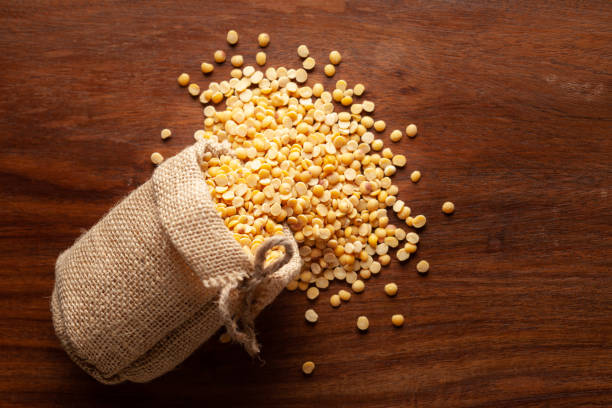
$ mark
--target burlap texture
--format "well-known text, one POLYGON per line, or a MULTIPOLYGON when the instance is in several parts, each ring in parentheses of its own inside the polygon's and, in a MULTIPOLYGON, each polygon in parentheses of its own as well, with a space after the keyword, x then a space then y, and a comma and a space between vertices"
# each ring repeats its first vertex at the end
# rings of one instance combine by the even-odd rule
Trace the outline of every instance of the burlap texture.
MULTIPOLYGON (((69 356, 95 379, 110 384, 125 381, 146 382, 174 368, 218 330, 223 324, 216 301, 222 288, 228 285, 236 286, 254 272, 252 262, 232 236, 217 213, 199 166, 201 155, 208 150, 216 155, 227 152, 227 147, 210 141, 200 141, 159 166, 155 171, 152 178, 124 199, 58 258, 56 265, 56 278, 51 304, 54 328, 69 356)), ((301 264, 296 242, 286 230, 287 241, 295 250, 286 264, 266 277, 257 288, 252 307, 255 315, 271 302, 299 271, 301 264)), ((236 310, 242 296, 232 291, 230 310, 236 310)))

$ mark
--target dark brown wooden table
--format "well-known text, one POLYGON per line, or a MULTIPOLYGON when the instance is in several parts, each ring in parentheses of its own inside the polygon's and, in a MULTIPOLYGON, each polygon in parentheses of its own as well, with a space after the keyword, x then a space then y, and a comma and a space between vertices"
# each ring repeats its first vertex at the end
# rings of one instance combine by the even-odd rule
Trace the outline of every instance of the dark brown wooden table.
MULTIPOLYGON (((304 1, 131 2, 127 1, 0 1, 0 407, 212 406, 525 407, 597 407, 612 406, 612 210, 610 203, 612 167, 612 5, 605 2, 304 1), (157 149, 168 157, 190 144, 203 119, 200 105, 175 84, 178 73, 187 71, 203 85, 209 81, 199 73, 199 64, 219 48, 229 51, 224 34, 232 27, 241 33, 237 50, 253 65, 258 32, 269 32, 273 40, 267 50, 269 66, 297 66, 296 46, 305 42, 319 63, 313 75, 331 85, 321 74, 329 50, 340 49, 344 58, 335 79, 366 83, 368 98, 377 102, 376 117, 385 119, 390 130, 415 122, 421 131, 416 139, 403 139, 394 149, 407 155, 410 164, 396 176, 403 200, 429 218, 416 259, 428 259, 432 269, 427 277, 416 276, 414 258, 405 267, 395 263, 368 283, 366 291, 335 311, 329 307, 327 293, 315 302, 321 321, 309 328, 302 317, 309 302, 302 293, 284 293, 256 321, 267 364, 260 368, 238 347, 209 342, 174 371, 148 384, 100 385, 71 363, 54 335, 49 308, 55 258, 123 196, 145 181, 153 170, 148 156, 157 149), (362 336, 354 328, 357 314, 368 314, 372 329, 362 336), (314 376, 305 379, 299 368, 308 358, 318 363, 314 376), (400 285, 398 298, 386 298, 381 289, 390 280, 400 285), (408 319, 402 330, 390 327, 390 314, 402 312, 408 319), (439 211, 443 200, 454 200, 458 211, 449 218, 439 211), (172 128, 174 136, 163 144, 158 135, 162 127, 172 128), (424 176, 416 186, 407 178, 414 168, 424 176)), ((214 72, 213 81, 228 77, 228 63, 214 72)))

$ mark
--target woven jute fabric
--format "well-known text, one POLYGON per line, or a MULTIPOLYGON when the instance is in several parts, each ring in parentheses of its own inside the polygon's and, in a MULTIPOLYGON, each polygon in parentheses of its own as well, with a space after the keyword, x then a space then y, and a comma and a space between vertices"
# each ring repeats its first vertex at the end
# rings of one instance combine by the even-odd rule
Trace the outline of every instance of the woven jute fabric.
POLYGON ((160 165, 149 180, 121 201, 94 226, 57 258, 51 308, 55 330, 63 346, 71 358, 89 374, 101 382, 111 384, 125 381, 146 382, 176 367, 224 324, 231 330, 241 326, 228 324, 228 315, 239 320, 245 312, 250 320, 272 301, 299 271, 301 263, 296 243, 288 230, 276 243, 286 246, 286 255, 271 269, 256 266, 234 239, 216 210, 199 165, 202 155, 208 151, 215 155, 228 153, 228 146, 210 141, 200 141, 160 165), (222 291, 226 294, 223 306, 218 302, 222 291), (256 272, 260 274, 256 282, 251 280, 256 272))

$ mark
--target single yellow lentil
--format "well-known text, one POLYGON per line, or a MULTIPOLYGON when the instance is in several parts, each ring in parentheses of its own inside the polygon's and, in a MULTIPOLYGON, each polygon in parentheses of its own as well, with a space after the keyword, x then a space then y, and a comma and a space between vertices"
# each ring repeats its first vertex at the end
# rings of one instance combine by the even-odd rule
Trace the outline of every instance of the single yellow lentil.
POLYGON ((423 274, 427 273, 429 270, 429 264, 426 260, 422 260, 417 263, 416 268, 418 272, 418 273, 423 274))
POLYGON ((200 87, 195 83, 190 83, 188 87, 188 93, 192 96, 198 96, 200 93, 200 87))
POLYGON ((357 319, 357 327, 360 331, 364 331, 368 330, 369 326, 369 321, 367 317, 365 316, 359 316, 357 319))
POLYGON ((267 60, 267 56, 265 52, 261 51, 256 54, 256 63, 261 66, 265 65, 267 60))
POLYGON ((316 287, 311 287, 306 291, 306 295, 308 299, 312 300, 316 299, 319 295, 319 289, 316 287))
POLYGON ((393 142, 398 142, 401 140, 403 135, 401 131, 397 129, 395 130, 393 130, 390 135, 390 140, 393 142))
POLYGON ((270 42, 270 38, 269 34, 265 33, 260 33, 258 36, 258 42, 259 46, 263 48, 268 46, 269 42, 270 42))
POLYGON ((378 151, 382 150, 384 144, 382 140, 378 139, 377 139, 372 142, 371 146, 374 151, 378 151))
POLYGON ((156 152, 155 152, 153 153, 152 153, 150 158, 152 163, 156 165, 158 165, 162 163, 164 159, 164 158, 160 153, 156 152))
POLYGON ((330 62, 335 65, 338 65, 341 61, 341 54, 337 51, 333 50, 335 51, 330 52, 329 57, 330 62))
POLYGON ((410 258, 410 254, 405 248, 401 248, 396 252, 396 256, 399 261, 404 261, 410 258))
POLYGON ((417 170, 416 170, 411 173, 410 178, 412 182, 416 183, 420 180, 421 176, 421 172, 417 170))
POLYGON ((363 281, 361 280, 357 280, 352 284, 351 289, 356 293, 361 293, 365 289, 365 285, 363 281))
POLYGON ((215 66, 207 62, 202 62, 201 65, 201 70, 204 74, 208 74, 214 71, 214 67, 215 66))
POLYGON ((392 164, 397 167, 404 167, 407 161, 405 156, 401 154, 397 154, 399 155, 394 155, 392 159, 392 164))
POLYGON ((406 135, 412 138, 416 136, 417 132, 417 127, 415 124, 411 124, 407 126, 406 131, 406 135))
POLYGON ((333 64, 326 64, 324 68, 324 72, 327 77, 331 77, 335 75, 336 70, 333 64))
POLYGON ((345 290, 340 290, 338 293, 339 297, 344 301, 349 301, 351 297, 351 293, 345 290))
POLYGON ((415 228, 422 228, 426 223, 426 217, 423 215, 417 215, 417 216, 413 218, 412 223, 415 228))
POLYGON ((314 58, 310 57, 307 57, 307 58, 303 60, 302 65, 304 69, 308 70, 312 70, 315 66, 316 62, 314 58))
POLYGON ((389 283, 384 286, 384 290, 387 295, 391 297, 395 296, 397 294, 398 290, 398 286, 394 283, 389 283))
POLYGON ((235 45, 238 41, 238 37, 239 39, 238 33, 234 30, 229 30, 227 33, 227 38, 226 36, 227 42, 231 45, 235 45))
POLYGON ((215 51, 213 56, 216 63, 220 64, 226 61, 226 56, 225 52, 221 50, 216 50, 218 51, 215 51))
POLYGON ((244 60, 242 55, 235 55, 233 56, 232 56, 230 61, 233 66, 235 67, 239 67, 243 65, 244 60))
POLYGON ((170 136, 171 138, 172 133, 170 129, 169 129, 166 128, 161 131, 161 138, 164 140, 169 138, 170 136))
POLYGON ((409 241, 407 242, 414 245, 417 244, 419 241, 419 236, 417 233, 413 232, 410 232, 406 234, 406 241, 409 241))
POLYGON ((391 259, 390 255, 386 254, 379 256, 379 261, 382 266, 386 266, 390 264, 391 259))
POLYGON ((309 50, 307 46, 305 45, 300 45, 297 49, 298 56, 302 58, 304 58, 308 57, 309 54, 309 50))
POLYGON ((302 370, 304 374, 309 375, 314 371, 315 367, 315 363, 311 361, 306 361, 302 366, 302 370))
POLYGON ((308 322, 313 323, 317 322, 318 320, 318 314, 312 309, 308 309, 305 313, 305 318, 308 322))
POLYGON ((355 95, 357 96, 361 96, 365 91, 365 87, 363 84, 359 83, 355 85, 353 89, 355 95))
POLYGON ((392 323, 395 327, 402 327, 405 321, 404 316, 401 314, 394 314, 391 319, 392 323))
POLYGON ((442 206, 442 211, 446 214, 452 214, 454 211, 455 207, 453 203, 449 201, 445 202, 444 202, 442 206))
POLYGON ((386 123, 382 120, 378 120, 374 122, 374 129, 378 132, 382 132, 384 131, 386 127, 386 123))
POLYGON ((186 73, 181 73, 177 79, 179 85, 184 87, 188 85, 190 80, 190 78, 188 74, 186 73))
POLYGON ((330 297, 330 303, 332 307, 339 307, 341 304, 341 299, 339 295, 337 294, 335 294, 330 297))
POLYGON ((353 102, 353 100, 351 96, 344 96, 341 100, 341 104, 344 106, 348 106, 352 104, 353 102))

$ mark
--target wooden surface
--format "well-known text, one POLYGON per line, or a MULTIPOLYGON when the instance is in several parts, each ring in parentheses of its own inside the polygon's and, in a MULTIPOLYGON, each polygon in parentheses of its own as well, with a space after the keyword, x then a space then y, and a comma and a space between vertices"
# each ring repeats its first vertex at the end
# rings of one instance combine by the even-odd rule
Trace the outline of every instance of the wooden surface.
MULTIPOLYGON (((612 171, 612 8, 609 2, 406 2, 338 1, 117 2, 3 1, 0 5, 0 397, 0 407, 180 406, 355 407, 600 407, 612 405, 612 209, 609 196, 612 171), (257 32, 270 32, 269 66, 297 67, 296 46, 305 42, 318 62, 314 76, 321 79, 322 63, 331 49, 340 49, 344 58, 335 78, 366 84, 368 98, 377 102, 376 117, 385 119, 390 130, 416 122, 420 136, 394 146, 409 157, 408 167, 397 175, 401 198, 429 218, 416 259, 428 259, 432 268, 427 278, 416 275, 414 258, 405 267, 396 264, 368 282, 366 291, 335 311, 327 303, 330 289, 314 303, 321 319, 313 329, 302 316, 309 303, 303 294, 285 292, 256 321, 267 364, 259 368, 238 347, 209 342, 173 372, 148 384, 100 385, 71 363, 54 335, 49 308, 56 257, 122 197, 146 180, 153 170, 148 157, 155 149, 169 156, 191 143, 202 121, 201 106, 176 85, 176 76, 184 70, 205 85, 198 65, 218 48, 229 50, 224 39, 227 28, 236 28, 241 36, 237 49, 252 65, 257 32), (367 335, 358 334, 353 326, 357 315, 368 314, 372 327, 367 335), (399 331, 389 325, 391 313, 405 313, 408 323, 399 331), (397 281, 400 293, 392 300, 381 293, 384 283, 397 281), (318 363, 314 375, 306 379, 299 370, 305 359, 318 363), (443 200, 455 201, 457 212, 448 218, 439 211, 443 200), (415 186, 407 179, 412 169, 420 169, 424 178, 415 186), (169 126, 175 136, 162 144, 158 131, 169 126)), ((213 81, 227 78, 228 63, 212 75, 213 81)))

